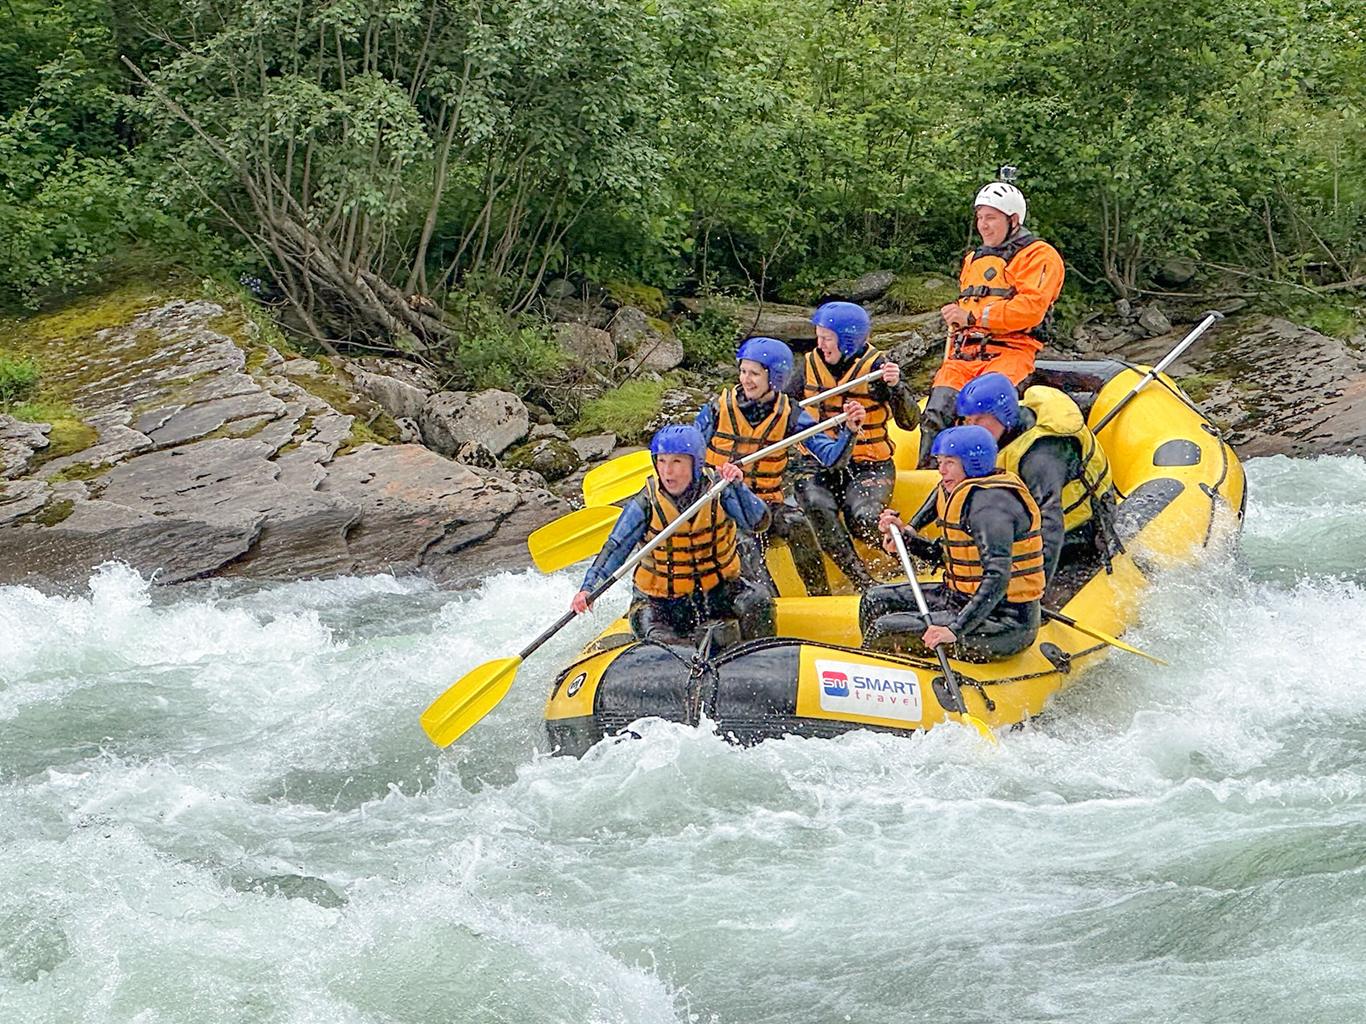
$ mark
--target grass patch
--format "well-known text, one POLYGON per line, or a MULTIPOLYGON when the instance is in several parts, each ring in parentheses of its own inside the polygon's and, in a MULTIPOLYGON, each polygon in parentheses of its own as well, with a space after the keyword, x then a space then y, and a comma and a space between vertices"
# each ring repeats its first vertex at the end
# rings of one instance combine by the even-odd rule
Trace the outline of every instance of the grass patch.
POLYGON ((650 316, 658 317, 666 307, 667 303, 661 289, 643 284, 636 284, 620 279, 612 279, 606 283, 605 288, 610 298, 620 306, 631 306, 641 309, 650 316))
POLYGON ((635 436, 642 432, 658 412, 660 397, 669 388, 679 383, 672 377, 666 377, 658 381, 640 379, 628 381, 620 387, 598 398, 585 402, 573 432, 580 436, 609 432, 621 436, 635 436))
POLYGON ((1285 314, 1287 318, 1298 324, 1306 325, 1323 334, 1343 340, 1350 339, 1361 331, 1362 323, 1350 306, 1326 301, 1291 304, 1285 314))
POLYGON ((46 478, 49 483, 56 483, 74 481, 85 481, 97 478, 107 472, 111 467, 107 465, 97 466, 87 462, 76 462, 61 470, 50 475, 46 478))
POLYGON ((30 463, 30 472, 53 460, 75 454, 92 446, 98 440, 98 432, 81 418, 77 410, 63 403, 31 401, 17 404, 10 412, 15 418, 29 422, 50 424, 49 446, 35 453, 30 463))

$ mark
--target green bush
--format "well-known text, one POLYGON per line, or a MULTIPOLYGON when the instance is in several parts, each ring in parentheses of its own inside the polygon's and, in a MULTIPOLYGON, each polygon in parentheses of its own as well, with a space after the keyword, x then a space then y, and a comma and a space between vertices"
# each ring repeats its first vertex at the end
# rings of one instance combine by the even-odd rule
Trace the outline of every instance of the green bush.
POLYGON ((708 369, 716 364, 733 362, 737 351, 740 327, 738 319, 709 306, 693 319, 679 321, 675 326, 675 333, 682 344, 687 366, 708 369))
POLYGON ((470 390, 496 388, 521 395, 534 385, 542 384, 559 374, 568 361, 566 355, 544 326, 508 316, 489 299, 459 292, 446 304, 458 323, 460 344, 451 360, 457 383, 470 390))
POLYGON ((0 354, 0 407, 8 412, 17 403, 30 396, 36 389, 40 374, 38 364, 31 358, 0 354))

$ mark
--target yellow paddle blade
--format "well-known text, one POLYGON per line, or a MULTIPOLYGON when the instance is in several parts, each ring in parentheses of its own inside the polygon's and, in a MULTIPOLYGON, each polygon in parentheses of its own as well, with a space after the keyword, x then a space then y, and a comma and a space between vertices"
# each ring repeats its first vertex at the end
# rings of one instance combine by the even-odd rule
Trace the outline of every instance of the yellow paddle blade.
POLYGON ((484 717, 508 692, 522 659, 521 655, 485 663, 465 675, 428 707, 421 717, 422 728, 435 745, 446 747, 484 717))
POLYGON ((959 717, 960 722, 973 728, 979 733, 981 737, 990 741, 992 745, 999 745, 999 740, 989 727, 981 720, 967 713, 962 713, 959 717))
POLYGON ((601 505, 582 509, 560 518, 534 531, 528 538, 528 548, 535 564, 543 572, 549 573, 596 555, 606 540, 623 509, 613 505, 601 505))
POLYGON ((649 476, 653 474, 653 462, 649 450, 642 450, 609 461, 589 471, 583 479, 583 493, 586 506, 607 505, 630 496, 640 490, 649 476))

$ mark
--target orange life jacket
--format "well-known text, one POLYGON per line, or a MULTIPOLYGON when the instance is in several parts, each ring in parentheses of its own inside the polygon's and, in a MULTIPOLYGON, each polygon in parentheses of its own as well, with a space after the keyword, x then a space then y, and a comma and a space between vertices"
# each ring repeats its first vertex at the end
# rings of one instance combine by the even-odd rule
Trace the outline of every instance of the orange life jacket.
MULTIPOLYGON (((740 574, 736 525, 723 509, 719 492, 681 528, 642 560, 634 572, 633 581, 638 590, 652 597, 671 598, 692 594, 695 590, 710 591, 724 579, 733 579, 740 574)), ((657 478, 652 476, 646 483, 646 497, 650 517, 644 539, 647 544, 677 518, 681 510, 670 495, 661 487, 657 478)), ((715 479, 711 471, 703 471, 709 484, 715 479)))
MULTIPOLYGON (((707 466, 718 467, 726 462, 738 462, 745 457, 782 440, 786 435, 791 416, 792 400, 782 392, 777 395, 771 413, 756 425, 751 425, 739 408, 740 392, 739 388, 729 388, 718 396, 718 421, 706 453, 707 466)), ((780 504, 784 501, 783 477, 788 461, 788 449, 779 452, 744 467, 744 481, 757 496, 769 503, 780 504)))
POLYGON ((969 313, 968 326, 954 333, 952 357, 968 361, 991 359, 1003 348, 1035 353, 1042 348, 1051 323, 1052 309, 1062 286, 1063 270, 1061 258, 1052 246, 1026 232, 1009 239, 999 247, 975 249, 966 254, 960 274, 959 305, 969 313), (1037 292, 1033 323, 1001 323, 1003 303, 998 300, 1011 300, 1021 293, 1020 283, 1037 292))
MULTIPOLYGON (((892 459, 894 447, 887 428, 891 410, 886 404, 873 398, 868 381, 844 393, 824 399, 817 407, 808 407, 808 411, 819 420, 838 415, 847 399, 853 398, 869 411, 855 442, 852 457, 856 462, 880 462, 892 459)), ((806 354, 804 397, 809 398, 871 372, 874 361, 885 354, 869 346, 862 358, 855 360, 851 366, 839 379, 835 378, 831 369, 817 349, 806 354)), ((837 432, 832 430, 829 435, 834 438, 837 432)))
POLYGON ((967 500, 974 490, 985 488, 1006 488, 1018 497, 1031 516, 1027 532, 1015 538, 1011 548, 1011 572, 1005 600, 1012 603, 1023 603, 1038 600, 1042 595, 1045 583, 1040 511, 1022 480, 1014 473, 998 470, 988 476, 968 478, 947 495, 939 488, 936 495, 938 522, 944 538, 944 583, 948 588, 967 595, 975 594, 984 578, 981 554, 974 542, 964 517, 967 500))

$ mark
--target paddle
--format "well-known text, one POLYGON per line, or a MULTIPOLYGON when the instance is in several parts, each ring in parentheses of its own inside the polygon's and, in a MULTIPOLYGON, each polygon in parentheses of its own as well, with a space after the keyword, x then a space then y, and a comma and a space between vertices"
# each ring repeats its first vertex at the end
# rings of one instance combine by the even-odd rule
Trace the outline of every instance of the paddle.
MULTIPOLYGON (((516 656, 484 663, 464 675, 425 710, 420 719, 423 730, 436 745, 446 747, 485 716, 507 693, 521 663, 576 617, 576 613, 571 609, 516 656)), ((719 480, 588 595, 590 605, 686 524, 704 505, 729 485, 730 481, 719 480)), ((802 440, 818 431, 843 422, 844 413, 813 427, 790 436, 750 457, 756 460, 802 440)))
MULTIPOLYGON (((544 572, 552 572, 581 560, 600 549, 621 511, 617 506, 592 506, 560 518, 534 532, 527 540, 534 563, 544 572)), ((746 456, 735 464, 741 467, 761 460, 780 450, 825 430, 841 425, 847 414, 841 413, 746 456)))
MULTIPOLYGON (((610 504, 636 493, 654 469, 647 450, 618 457, 588 472, 582 481, 585 504, 590 506, 610 504)), ((803 407, 814 405, 824 400, 881 377, 883 371, 879 369, 802 400, 799 405, 803 407)))
POLYGON ((586 505, 608 505, 638 491, 653 470, 652 455, 647 449, 618 457, 592 469, 584 477, 582 486, 586 505))
POLYGON ((1044 617, 1057 621, 1075 630, 1116 648, 1141 656, 1160 665, 1167 666, 1166 662, 1098 630, 1082 625, 1069 616, 1041 607, 1041 611, 1044 617))
POLYGON ((1180 356, 1217 320, 1225 315, 1217 311, 1209 311, 1197 326, 1180 342, 1154 367, 1147 372, 1143 377, 1092 429, 1092 433, 1096 434, 1115 417, 1124 406, 1138 394, 1146 385, 1180 356))
POLYGON ((595 555, 601 548, 607 534, 623 510, 616 505, 598 505, 581 509, 560 518, 532 532, 528 538, 528 547, 538 570, 548 573, 595 555))
MULTIPOLYGON (((957 712, 965 722, 974 728, 982 735, 996 742, 995 737, 985 723, 969 714, 954 672, 949 664, 942 642, 934 648, 942 670, 947 688, 955 706, 952 710, 957 712)), ((925 622, 927 630, 932 624, 929 610, 909 556, 900 528, 894 526, 890 532, 909 583, 913 591, 918 609, 925 622)))

